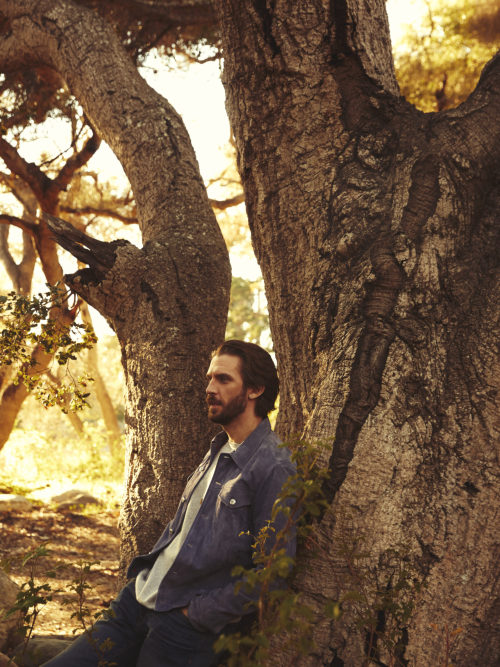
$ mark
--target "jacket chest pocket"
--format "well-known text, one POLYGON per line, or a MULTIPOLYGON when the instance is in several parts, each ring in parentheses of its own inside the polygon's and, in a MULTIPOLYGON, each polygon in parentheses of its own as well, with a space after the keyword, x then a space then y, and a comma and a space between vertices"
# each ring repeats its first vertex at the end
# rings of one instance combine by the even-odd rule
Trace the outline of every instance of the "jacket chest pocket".
POLYGON ((249 507, 252 503, 252 495, 246 484, 242 480, 236 481, 232 480, 224 484, 219 493, 219 498, 222 505, 230 509, 240 509, 245 507, 249 507))
POLYGON ((239 549, 243 546, 248 547, 248 543, 251 538, 249 535, 245 536, 244 533, 253 533, 252 509, 253 495, 247 485, 241 480, 232 480, 223 485, 218 495, 217 503, 216 520, 219 528, 224 535, 224 539, 227 540, 227 544, 231 543, 239 549))
POLYGON ((222 487, 217 497, 216 513, 214 524, 214 531, 217 535, 216 540, 218 545, 223 545, 223 554, 219 554, 219 559, 225 560, 233 565, 237 562, 251 563, 251 546, 255 540, 252 516, 253 495, 247 485, 240 479, 227 481, 222 487))

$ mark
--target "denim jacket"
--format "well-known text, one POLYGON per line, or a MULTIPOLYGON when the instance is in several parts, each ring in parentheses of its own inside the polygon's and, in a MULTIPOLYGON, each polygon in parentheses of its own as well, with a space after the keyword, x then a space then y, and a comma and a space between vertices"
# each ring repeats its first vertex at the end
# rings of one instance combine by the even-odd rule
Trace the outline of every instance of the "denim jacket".
MULTIPOLYGON (((252 546, 254 538, 270 518, 273 504, 287 478, 296 472, 288 450, 278 446, 279 440, 271 429, 269 420, 265 419, 259 425, 233 453, 221 454, 214 474, 196 518, 172 566, 160 584, 156 601, 156 611, 166 611, 180 607, 188 607, 188 618, 197 629, 219 633, 228 624, 251 612, 252 597, 241 588, 235 593, 235 578, 230 574, 235 565, 252 568, 252 546)), ((199 466, 189 478, 176 513, 149 554, 134 557, 126 576, 134 578, 143 568, 151 568, 159 552, 172 541, 181 528, 187 504, 194 489, 219 450, 227 440, 227 435, 222 431, 212 441, 210 449, 199 466)), ((287 546, 287 554, 293 557, 295 553, 295 539, 293 534, 287 546)))

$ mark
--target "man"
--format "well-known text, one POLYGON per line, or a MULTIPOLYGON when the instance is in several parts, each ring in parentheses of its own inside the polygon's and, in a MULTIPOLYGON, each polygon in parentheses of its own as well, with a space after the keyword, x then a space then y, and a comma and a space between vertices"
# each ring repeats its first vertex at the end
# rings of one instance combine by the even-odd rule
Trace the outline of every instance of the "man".
MULTIPOLYGON (((127 574, 131 580, 113 603, 107 620, 97 622, 89 636, 83 635, 61 654, 46 664, 52 667, 85 667, 114 664, 120 667, 207 667, 218 663, 212 645, 221 633, 234 631, 242 618, 253 611, 252 606, 258 596, 258 591, 250 592, 237 585, 231 571, 237 564, 251 569, 254 537, 269 521, 273 504, 287 478, 295 472, 288 450, 278 447, 278 440, 271 429, 267 415, 274 407, 279 387, 276 368, 269 354, 257 345, 231 339, 222 344, 213 355, 207 375, 208 381, 206 392, 209 419, 224 429, 213 439, 209 452, 189 479, 175 516, 149 554, 138 556, 132 561, 127 574)), ((293 557, 295 548, 294 536, 290 536, 286 551, 293 557)))

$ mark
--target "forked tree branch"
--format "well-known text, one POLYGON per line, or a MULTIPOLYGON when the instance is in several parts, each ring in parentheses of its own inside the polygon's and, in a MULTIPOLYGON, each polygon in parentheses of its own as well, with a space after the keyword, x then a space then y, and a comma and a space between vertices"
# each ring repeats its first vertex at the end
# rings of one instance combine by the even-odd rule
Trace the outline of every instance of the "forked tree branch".
POLYGON ((36 257, 32 236, 29 232, 23 231, 23 257, 19 263, 16 262, 10 251, 8 240, 10 226, 6 225, 0 225, 0 257, 5 267, 7 273, 16 291, 26 294, 30 292, 33 273, 36 257))
POLYGON ((0 182, 4 183, 10 190, 15 197, 30 214, 31 215, 35 216, 37 205, 36 197, 31 189, 25 181, 21 178, 12 173, 8 173, 0 172, 0 182))

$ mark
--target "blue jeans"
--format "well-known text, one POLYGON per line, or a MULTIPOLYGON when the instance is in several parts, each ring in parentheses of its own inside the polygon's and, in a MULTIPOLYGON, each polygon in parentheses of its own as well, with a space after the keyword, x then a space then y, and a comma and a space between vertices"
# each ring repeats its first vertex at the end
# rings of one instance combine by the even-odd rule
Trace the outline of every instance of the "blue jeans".
POLYGON ((83 634, 59 655, 45 663, 43 667, 99 667, 112 664, 121 667, 206 667, 217 664, 216 655, 212 647, 218 636, 210 632, 201 632, 194 628, 186 616, 178 609, 165 612, 155 612, 138 603, 135 596, 135 580, 126 585, 113 602, 105 620, 99 620, 88 633, 83 634))

